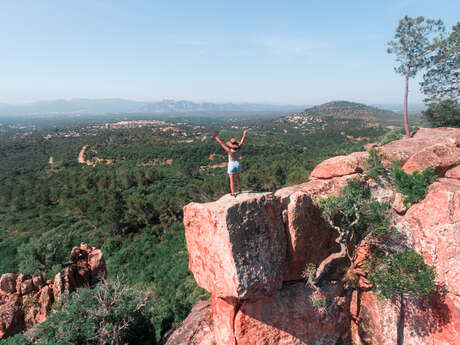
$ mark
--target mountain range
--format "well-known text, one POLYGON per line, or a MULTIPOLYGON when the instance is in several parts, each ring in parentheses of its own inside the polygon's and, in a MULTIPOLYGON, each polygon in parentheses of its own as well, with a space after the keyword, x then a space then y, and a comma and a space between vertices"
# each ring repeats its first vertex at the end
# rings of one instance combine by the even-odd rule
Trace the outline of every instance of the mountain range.
POLYGON ((303 108, 302 106, 288 105, 278 105, 259 103, 218 103, 204 102, 200 103, 183 100, 164 100, 157 102, 145 102, 121 99, 80 99, 40 101, 26 104, 12 105, 4 103, 0 103, 0 116, 29 115, 54 114, 107 114, 111 113, 115 114, 130 113, 175 113, 198 112, 241 111, 298 111, 303 108))

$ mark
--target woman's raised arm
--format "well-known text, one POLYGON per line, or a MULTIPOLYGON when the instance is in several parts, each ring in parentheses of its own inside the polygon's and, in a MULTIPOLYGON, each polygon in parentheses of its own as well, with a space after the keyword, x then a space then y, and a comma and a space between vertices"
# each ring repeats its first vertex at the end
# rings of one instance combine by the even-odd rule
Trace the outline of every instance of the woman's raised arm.
POLYGON ((243 144, 246 136, 248 132, 248 130, 244 130, 242 138, 240 142, 240 146, 241 148, 243 144))
POLYGON ((212 133, 212 135, 216 140, 222 147, 225 151, 229 152, 230 150, 217 136, 215 133, 212 133))

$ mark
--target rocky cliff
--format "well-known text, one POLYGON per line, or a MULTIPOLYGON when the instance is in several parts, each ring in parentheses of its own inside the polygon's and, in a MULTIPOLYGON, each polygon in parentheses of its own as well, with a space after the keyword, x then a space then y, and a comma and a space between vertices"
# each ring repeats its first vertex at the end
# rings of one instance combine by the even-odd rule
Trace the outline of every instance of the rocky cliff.
POLYGON ((8 273, 1 275, 0 280, 0 339, 7 337, 25 328, 29 328, 45 320, 54 301, 58 301, 65 294, 70 293, 81 287, 92 287, 107 276, 105 261, 101 250, 92 247, 82 243, 79 247, 74 247, 71 252, 69 260, 65 268, 55 275, 54 279, 45 281, 41 275, 27 276, 8 273))
POLYGON ((401 194, 395 193, 391 187, 368 178, 364 170, 368 152, 360 152, 332 158, 321 163, 312 171, 309 182, 281 189, 273 193, 244 193, 235 198, 227 195, 214 202, 204 204, 192 203, 184 207, 184 221, 190 260, 189 267, 199 285, 213 294, 210 302, 200 302, 187 319, 164 339, 165 344, 209 345, 213 340, 217 345, 302 344, 414 344, 460 344, 460 150, 460 130, 447 128, 420 129, 413 137, 395 141, 380 148, 384 166, 389 167, 396 158, 407 172, 433 167, 439 175, 438 180, 430 186, 425 199, 407 209, 403 204, 401 194), (369 254, 371 245, 363 240, 356 250, 355 263, 341 255, 340 234, 323 216, 317 202, 318 198, 339 192, 349 179, 357 179, 366 184, 374 197, 392 205, 392 215, 403 244, 421 253, 427 263, 435 267, 437 291, 424 298, 407 297, 403 305, 399 299, 387 300, 378 299, 360 266, 369 254), (313 288, 311 284, 306 284, 304 271, 309 263, 321 270, 321 281, 313 288), (352 289, 341 282, 345 271, 351 266, 355 267, 358 284, 352 289))

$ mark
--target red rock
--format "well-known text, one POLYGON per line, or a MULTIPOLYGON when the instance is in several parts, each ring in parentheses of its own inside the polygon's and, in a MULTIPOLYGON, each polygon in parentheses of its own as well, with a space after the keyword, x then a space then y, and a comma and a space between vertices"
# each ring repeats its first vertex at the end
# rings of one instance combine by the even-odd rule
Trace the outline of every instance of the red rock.
POLYGON ((315 167, 311 173, 310 178, 329 179, 335 177, 349 175, 361 172, 364 170, 364 162, 368 156, 368 152, 355 152, 349 155, 345 156, 337 156, 326 160, 321 163, 315 167))
MULTIPOLYGON (((374 293, 364 291, 359 294, 359 299, 361 303, 360 307, 359 324, 359 337, 360 343, 365 344, 394 345, 398 344, 397 339, 398 323, 400 307, 398 300, 379 300, 374 293)), ((407 344, 412 344, 411 342, 407 342, 407 344)))
POLYGON ((94 249, 89 252, 88 259, 88 263, 90 267, 90 278, 91 286, 93 286, 97 283, 106 279, 107 277, 107 273, 105 260, 102 251, 99 249, 94 249))
POLYGON ((460 148, 453 144, 449 145, 443 144, 437 144, 426 148, 412 155, 402 167, 407 173, 411 173, 416 170, 421 171, 429 167, 434 168, 442 177, 447 169, 460 163, 460 148))
POLYGON ((196 303, 188 317, 164 337, 162 344, 167 345, 210 345, 214 343, 214 338, 211 305, 210 301, 201 301, 196 303))
POLYGON ((392 202, 392 207, 397 213, 401 214, 407 211, 407 207, 404 204, 403 197, 401 193, 395 193, 395 197, 393 203, 392 202))
POLYGON ((330 179, 313 179, 305 183, 297 185, 286 187, 279 190, 275 192, 275 195, 280 197, 286 205, 286 199, 292 194, 296 192, 300 191, 304 192, 310 196, 315 203, 319 198, 329 195, 339 195, 341 189, 347 184, 348 180, 355 179, 362 179, 362 174, 353 174, 339 177, 335 177, 330 179))
POLYGON ((383 163, 388 168, 390 168, 394 159, 396 159, 403 165, 411 156, 424 149, 437 144, 451 146, 457 144, 460 133, 460 129, 452 128, 422 128, 417 131, 413 137, 397 140, 383 146, 379 149, 384 153, 385 158, 383 163))
POLYGON ((456 179, 460 179, 460 165, 459 165, 455 167, 450 169, 446 172, 445 177, 450 178, 456 179))
POLYGON ((27 294, 33 291, 34 289, 34 285, 32 279, 25 279, 21 284, 21 290, 20 290, 23 295, 27 294))
POLYGON ((93 286, 102 279, 106 277, 106 268, 104 259, 101 250, 83 244, 79 247, 73 248, 68 265, 55 276, 53 281, 48 280, 44 283, 42 275, 36 275, 29 279, 25 275, 3 274, 0 278, 0 339, 6 337, 19 331, 24 327, 29 328, 46 319, 54 300, 59 300, 63 294, 72 292, 81 287, 88 287, 93 286))
POLYGON ((17 277, 16 282, 16 291, 18 294, 22 294, 21 289, 22 284, 25 279, 25 276, 23 274, 19 274, 17 277))
POLYGON ((217 344, 221 345, 236 345, 235 331, 234 327, 236 312, 237 314, 238 309, 242 302, 235 299, 227 299, 227 300, 212 296, 212 312, 214 328, 214 333, 215 339, 217 344))
POLYGON ((302 273, 307 263, 313 263, 317 265, 333 252, 341 250, 335 241, 338 236, 337 231, 332 228, 322 217, 322 211, 313 201, 308 192, 302 191, 307 188, 300 189, 289 195, 282 190, 275 193, 275 195, 282 197, 284 207, 283 218, 287 235, 287 254, 283 280, 295 280, 302 279, 302 273))
POLYGON ((39 303, 40 309, 37 315, 36 316, 36 323, 39 323, 45 321, 51 308, 51 306, 53 302, 53 295, 52 290, 49 286, 45 286, 40 290, 39 297, 39 303))
POLYGON ((0 276, 0 295, 3 294, 11 294, 15 292, 16 292, 16 283, 17 275, 12 273, 6 273, 0 276))
POLYGON ((281 218, 281 204, 279 198, 274 197, 272 193, 244 193, 235 198, 227 195, 215 202, 203 204, 193 203, 187 205, 184 209, 184 221, 186 232, 186 238, 189 255, 189 267, 199 285, 209 291, 216 297, 226 297, 249 298, 272 293, 281 287, 282 281, 282 266, 284 262, 286 253, 286 239, 281 218))
POLYGON ((23 325, 23 320, 21 310, 21 298, 19 294, 13 293, 6 298, 1 301, 0 306, 0 340, 11 335, 22 329, 23 325))
POLYGON ((38 275, 34 275, 32 278, 33 284, 35 289, 39 289, 46 284, 44 283, 43 279, 43 276, 40 274, 38 275))
POLYGON ((253 301, 244 301, 235 318, 235 328, 236 344, 243 345, 263 344, 268 345, 292 345, 333 344, 346 334, 349 328, 349 318, 346 309, 346 298, 338 297, 341 293, 340 286, 330 285, 322 289, 320 295, 314 297, 313 290, 305 286, 303 282, 298 283, 288 284, 275 294, 253 301), (313 301, 322 295, 326 296, 326 307, 318 306, 313 306, 313 301))

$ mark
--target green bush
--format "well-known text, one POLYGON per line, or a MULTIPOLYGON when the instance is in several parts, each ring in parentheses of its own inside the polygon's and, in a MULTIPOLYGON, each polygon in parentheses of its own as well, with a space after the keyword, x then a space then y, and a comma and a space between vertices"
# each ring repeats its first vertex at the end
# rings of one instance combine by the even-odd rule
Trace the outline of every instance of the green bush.
POLYGON ((421 173, 417 170, 410 174, 406 173, 400 166, 398 163, 395 163, 391 173, 394 185, 397 191, 403 194, 404 198, 404 205, 409 206, 421 200, 425 197, 427 191, 427 187, 431 184, 436 181, 437 175, 434 169, 430 167, 431 168, 424 169, 421 173))
POLYGON ((367 175, 368 175, 375 180, 378 180, 383 173, 385 172, 385 168, 382 163, 382 155, 383 155, 381 151, 375 148, 371 148, 369 151, 369 155, 365 162, 365 166, 367 175))
POLYGON ((22 334, 19 334, 12 336, 2 340, 0 340, 0 344, 3 345, 33 345, 33 344, 27 337, 22 334))
POLYGON ((394 129, 396 130, 392 130, 386 133, 382 136, 378 138, 380 145, 385 145, 393 141, 397 140, 402 139, 404 135, 403 134, 402 130, 398 129, 394 129))
POLYGON ((426 295, 435 290, 436 288, 434 281, 435 277, 435 273, 434 268, 427 265, 424 260, 423 256, 412 250, 408 250, 388 255, 381 259, 370 260, 368 278, 374 289, 381 298, 391 298, 397 294, 407 294, 414 296, 426 295))
POLYGON ((150 321, 151 313, 150 299, 147 295, 135 291, 119 281, 115 280, 102 283, 93 289, 79 289, 69 297, 64 299, 58 306, 58 310, 51 314, 44 323, 40 324, 33 332, 33 337, 38 340, 38 344, 64 344, 87 345, 112 344, 116 345, 137 344, 155 345, 156 341, 153 326, 150 321))
POLYGON ((358 180, 350 180, 346 186, 342 189, 339 197, 333 196, 329 196, 318 200, 318 206, 323 209, 323 215, 331 221, 333 225, 338 227, 349 236, 353 233, 361 237, 368 229, 377 235, 382 235, 393 229, 388 213, 389 205, 380 203, 371 197, 370 194, 358 180))

